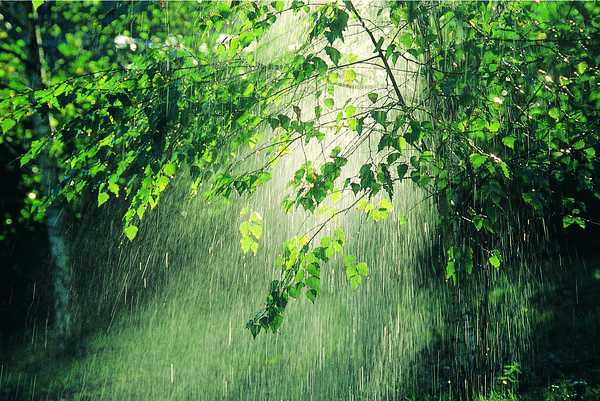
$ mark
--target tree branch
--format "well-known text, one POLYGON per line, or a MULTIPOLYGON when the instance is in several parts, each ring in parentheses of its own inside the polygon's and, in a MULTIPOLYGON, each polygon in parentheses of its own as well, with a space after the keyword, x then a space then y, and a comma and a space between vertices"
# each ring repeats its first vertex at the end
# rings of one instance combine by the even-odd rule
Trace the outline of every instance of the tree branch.
POLYGON ((392 71, 387 59, 384 54, 377 42, 373 34, 366 25, 363 19, 358 12, 354 6, 351 0, 347 0, 346 4, 356 17, 366 32, 369 36, 378 53, 378 54, 382 61, 386 70, 387 74, 391 81, 393 86, 399 102, 401 106, 406 106, 406 103, 401 93, 392 71))

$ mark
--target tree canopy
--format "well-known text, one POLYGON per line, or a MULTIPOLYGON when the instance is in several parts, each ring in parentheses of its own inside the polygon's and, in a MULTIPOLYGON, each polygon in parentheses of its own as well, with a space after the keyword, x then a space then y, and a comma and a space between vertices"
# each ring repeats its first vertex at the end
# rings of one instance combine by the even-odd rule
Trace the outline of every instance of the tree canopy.
MULTIPOLYGON (((456 284, 473 272, 497 269, 519 253, 514 244, 564 229, 595 224, 588 211, 600 200, 598 161, 600 92, 599 4, 588 2, 384 2, 368 7, 348 1, 315 3, 297 0, 265 2, 136 3, 153 30, 130 33, 118 8, 107 10, 105 20, 84 28, 98 30, 97 43, 82 43, 80 31, 62 32, 49 23, 36 32, 40 40, 64 39, 44 61, 44 82, 37 88, 28 79, 27 40, 17 38, 26 30, 4 30, 0 34, 18 36, 0 50, 3 69, 0 107, 3 144, 26 140, 26 152, 19 160, 29 186, 39 184, 40 158, 47 151, 60 169, 58 184, 43 196, 28 196, 22 217, 41 219, 51 203, 65 200, 76 211, 81 198, 92 194, 102 208, 118 197, 129 205, 123 216, 123 235, 135 241, 139 224, 178 176, 190 174, 190 194, 212 202, 251 194, 260 186, 269 184, 273 167, 294 150, 316 145, 323 150, 317 159, 301 162, 290 176, 290 192, 281 206, 286 210, 301 209, 313 214, 328 199, 346 195, 350 203, 333 211, 316 229, 286 242, 277 261, 281 276, 271 283, 264 308, 246 324, 253 334, 280 327, 289 298, 305 296, 313 302, 320 293, 321 266, 336 254, 343 254, 344 269, 350 285, 356 288, 369 273, 368 266, 343 250, 347 234, 338 229, 330 236, 319 235, 335 216, 353 207, 376 221, 388 217, 399 183, 412 180, 439 208, 442 244, 447 258, 444 278, 456 284), (272 57, 261 51, 272 27, 286 17, 306 28, 297 46, 272 57), (367 80, 375 82, 359 95, 338 105, 334 94, 342 88, 363 86, 367 80), (51 134, 38 137, 28 126, 34 116, 44 116, 52 126, 51 134), (354 54, 345 44, 354 40, 354 31, 368 47, 369 55, 354 54), (361 146, 368 146, 369 158, 355 169, 347 162, 361 146), (382 72, 374 78, 361 76, 362 67, 382 72), (319 101, 308 113, 305 98, 309 94, 319 101), (161 18, 169 18, 168 29, 161 29, 161 18), (111 49, 98 58, 96 48, 111 49)), ((255 252, 263 230, 258 214, 251 214, 240 228, 242 249, 255 252)), ((42 18, 47 7, 65 8, 59 17, 77 22, 83 8, 106 6, 81 4, 76 6, 34 2, 28 18, 42 18)))

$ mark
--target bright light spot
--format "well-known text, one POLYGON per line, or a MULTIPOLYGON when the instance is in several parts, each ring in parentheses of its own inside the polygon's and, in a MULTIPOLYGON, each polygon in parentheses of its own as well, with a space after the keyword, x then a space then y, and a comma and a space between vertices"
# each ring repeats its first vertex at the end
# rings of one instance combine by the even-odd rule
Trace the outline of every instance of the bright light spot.
POLYGON ((171 47, 177 47, 178 43, 178 42, 177 38, 173 36, 169 36, 165 41, 165 45, 171 47))
POLYGON ((551 76, 549 75, 545 75, 544 79, 545 79, 546 82, 553 82, 553 80, 551 76))
POLYGON ((117 35, 114 39, 114 43, 117 48, 119 49, 123 49, 129 46, 130 48, 134 42, 133 38, 130 37, 125 35, 117 35))
POLYGON ((500 97, 496 96, 493 98, 493 102, 499 105, 503 104, 503 99, 500 97))
POLYGON ((229 40, 231 36, 226 34, 220 34, 220 35, 217 40, 217 43, 224 43, 229 40))
POLYGON ((36 199, 36 194, 33 192, 29 192, 31 193, 27 193, 29 194, 27 195, 29 199, 33 200, 36 199))
POLYGON ((12 222, 13 222, 11 218, 7 218, 5 221, 5 224, 8 225, 12 224, 12 222))

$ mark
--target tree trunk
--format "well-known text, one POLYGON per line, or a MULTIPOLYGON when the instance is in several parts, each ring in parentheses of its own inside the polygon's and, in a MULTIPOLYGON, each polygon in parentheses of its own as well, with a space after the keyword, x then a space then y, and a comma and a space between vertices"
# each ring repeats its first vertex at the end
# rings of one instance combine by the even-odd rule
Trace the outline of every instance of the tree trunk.
MULTIPOLYGON (((65 237, 65 211, 58 199, 46 208, 46 225, 51 259, 50 273, 51 271, 54 302, 54 329, 59 351, 65 350, 72 331, 71 312, 71 270, 69 256, 69 251, 65 237)), ((29 1, 25 6, 27 17, 27 62, 26 66, 29 83, 32 89, 37 90, 45 88, 47 82, 44 51, 37 12, 29 1)), ((40 156, 40 165, 42 177, 42 184, 45 195, 50 196, 58 185, 58 167, 50 155, 49 148, 40 156)), ((35 138, 51 138, 50 114, 48 108, 42 107, 33 117, 33 133, 35 138)))

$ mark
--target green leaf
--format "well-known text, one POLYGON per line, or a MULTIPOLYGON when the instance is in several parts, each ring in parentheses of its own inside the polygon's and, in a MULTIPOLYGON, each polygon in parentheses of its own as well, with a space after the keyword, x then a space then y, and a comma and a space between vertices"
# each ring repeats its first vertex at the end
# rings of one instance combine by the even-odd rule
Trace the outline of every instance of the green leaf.
POLYGON ((567 215, 563 216, 563 228, 567 228, 572 225, 575 224, 581 228, 585 230, 586 224, 585 220, 580 216, 576 216, 580 211, 576 209, 571 212, 575 215, 567 215))
POLYGON ((364 262, 359 262, 355 267, 357 272, 362 276, 368 276, 369 272, 368 265, 364 262))
POLYGON ((8 118, 3 120, 0 125, 1 125, 2 129, 5 134, 12 128, 16 125, 16 121, 12 119, 8 118))
MULTIPOLYGON (((289 295, 294 298, 298 298, 300 296, 301 292, 301 287, 296 286, 292 286, 288 291, 289 295)), ((299 284, 301 284, 300 282, 299 284)))
POLYGON ((469 156, 470 161, 472 165, 475 170, 479 169, 487 160, 487 156, 480 154, 474 153, 469 156))
POLYGON ((552 118, 557 121, 560 119, 560 113, 559 109, 555 108, 551 108, 548 112, 548 115, 552 118))
POLYGON ((499 269, 501 265, 501 257, 499 251, 495 250, 492 253, 492 255, 488 260, 491 266, 495 267, 493 268, 499 269))
POLYGON ((562 220, 563 226, 563 228, 567 228, 572 225, 575 221, 574 217, 570 215, 565 215, 562 220))
POLYGON ((372 103, 376 103, 378 99, 378 94, 374 92, 372 92, 367 95, 369 99, 372 103))
POLYGON ((356 108, 354 105, 350 104, 345 107, 344 111, 347 117, 349 118, 354 116, 356 112, 356 108))
POLYGON ((361 276, 357 275, 353 276, 349 279, 352 288, 355 289, 362 283, 362 279, 361 276))
POLYGON ((473 223, 477 231, 479 231, 483 228, 484 224, 484 219, 482 216, 478 215, 475 215, 473 219, 473 223))
POLYGON ((367 189, 369 188, 373 185, 375 181, 375 177, 371 169, 371 164, 367 163, 367 164, 362 165, 359 171, 360 183, 362 189, 367 189))
POLYGON ((375 121, 383 126, 385 126, 387 118, 387 114, 385 111, 381 110, 374 110, 370 112, 371 117, 375 120, 375 121))
POLYGON ((120 195, 119 194, 119 188, 118 184, 111 182, 108 183, 108 188, 110 192, 111 192, 116 196, 120 195))
POLYGON ((168 185, 169 181, 169 178, 163 175, 161 175, 156 178, 155 183, 156 186, 161 192, 165 190, 168 185))
POLYGON ((251 237, 247 236, 243 236, 240 240, 240 242, 241 248, 244 253, 247 253, 253 250, 255 242, 251 237))
MULTIPOLYGON (((348 279, 350 283, 352 288, 354 289, 356 288, 361 284, 362 280, 361 276, 357 270, 358 265, 354 267, 351 263, 346 265, 346 269, 345 270, 347 279, 348 279)), ((353 262, 353 260, 349 261, 347 262, 353 262)), ((364 266, 360 268, 364 269, 364 266)), ((368 268, 367 270, 367 275, 368 273, 368 268)))
POLYGON ((408 170, 409 167, 408 164, 404 163, 403 164, 399 164, 397 167, 398 176, 400 179, 404 178, 405 175, 408 170))
POLYGON ((514 136, 506 136, 502 138, 502 142, 504 145, 505 146, 513 150, 514 150, 514 146, 516 139, 514 136))
POLYGON ((409 32, 403 32, 399 37, 398 39, 399 43, 403 45, 403 47, 407 49, 411 47, 413 43, 413 37, 411 33, 409 32))
POLYGON ((333 63, 337 66, 341 58, 341 53, 336 49, 330 46, 326 46, 328 47, 325 47, 325 51, 333 63))
POLYGON ((244 90, 242 96, 245 97, 249 97, 254 91, 254 87, 253 83, 248 83, 248 84, 244 90))
POLYGON ((326 98, 324 101, 325 106, 330 109, 333 109, 334 107, 334 99, 330 98, 326 98))
POLYGON ((282 12, 284 9, 285 4, 284 1, 279 0, 273 2, 272 5, 275 10, 279 12, 282 12))
POLYGON ((384 198, 381 199, 379 203, 379 208, 386 210, 390 210, 393 209, 393 205, 390 200, 384 197, 384 198))
POLYGON ((400 158, 401 154, 401 153, 396 152, 388 155, 386 159, 388 165, 390 165, 400 158))
POLYGON ((127 238, 131 241, 136 237, 138 231, 138 227, 137 227, 134 225, 130 225, 126 227, 125 227, 123 231, 127 238))
POLYGON ((356 78, 356 72, 352 69, 346 69, 344 72, 344 81, 347 85, 351 85, 356 78))
POLYGON ((495 133, 499 131, 500 129, 500 122, 496 120, 494 120, 489 122, 487 127, 490 132, 495 133))
POLYGON ((172 176, 175 174, 176 170, 175 164, 173 163, 168 163, 163 166, 163 168, 164 174, 168 176, 172 176))
POLYGON ((352 268, 354 265, 354 264, 356 258, 354 256, 350 255, 345 255, 343 259, 344 261, 344 266, 352 268))
POLYGON ((254 322, 256 321, 253 320, 251 320, 246 323, 246 328, 249 329, 254 339, 258 335, 261 329, 261 325, 254 322))
POLYGON ((262 234, 262 226, 258 224, 251 224, 249 228, 252 234, 257 240, 261 238, 262 234))
POLYGON ((276 314, 278 315, 275 315, 271 323, 271 328, 274 333, 277 332, 277 331, 282 324, 283 322, 283 316, 280 314, 276 314))
POLYGON ((45 0, 32 0, 32 6, 34 11, 38 11, 36 10, 43 4, 45 0))
POLYGON ((311 289, 306 292, 306 297, 313 303, 314 303, 318 294, 316 290, 312 289, 311 289))
POLYGON ((309 287, 318 293, 320 290, 320 279, 316 277, 312 276, 314 277, 309 277, 306 281, 307 286, 309 287))
POLYGON ((404 136, 399 136, 398 139, 398 149, 399 151, 403 151, 406 150, 407 144, 407 142, 404 136))
POLYGON ((109 200, 109 194, 105 192, 100 192, 99 191, 97 200, 99 208, 101 206, 109 200))
POLYGON ((500 167, 503 174, 506 178, 510 178, 510 171, 507 164, 505 162, 501 161, 497 163, 500 167))
POLYGON ((241 223, 239 229, 242 236, 248 236, 250 233, 250 223, 246 221, 245 221, 241 223))

